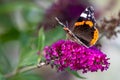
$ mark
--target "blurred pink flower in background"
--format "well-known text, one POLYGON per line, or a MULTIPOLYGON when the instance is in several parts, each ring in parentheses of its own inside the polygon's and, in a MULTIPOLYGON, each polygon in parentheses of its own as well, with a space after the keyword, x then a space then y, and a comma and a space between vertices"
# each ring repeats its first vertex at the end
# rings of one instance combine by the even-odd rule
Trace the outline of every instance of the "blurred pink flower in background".
POLYGON ((54 2, 46 11, 44 15, 43 21, 41 23, 40 22, 38 27, 39 29, 42 25, 46 30, 56 27, 57 23, 57 20, 56 22, 55 17, 58 17, 60 20, 61 21, 65 24, 66 24, 66 20, 69 24, 67 24, 71 27, 78 18, 82 12, 83 12, 85 8, 89 6, 93 6, 95 9, 95 18, 98 19, 106 10, 107 8, 107 11, 110 6, 110 10, 114 5, 111 6, 111 2, 112 3, 115 4, 115 0, 114 3, 113 2, 113 0, 110 0, 108 4, 107 3, 106 7, 102 8, 99 8, 99 6, 93 3, 88 0, 58 0, 54 2))

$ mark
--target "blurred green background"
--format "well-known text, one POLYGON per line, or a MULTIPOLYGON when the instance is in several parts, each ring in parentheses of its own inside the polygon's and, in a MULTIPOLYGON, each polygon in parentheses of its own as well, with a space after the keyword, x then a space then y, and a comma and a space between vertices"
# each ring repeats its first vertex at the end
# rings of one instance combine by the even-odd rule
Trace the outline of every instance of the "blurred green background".
MULTIPOLYGON (((41 31, 43 30, 39 31, 40 28, 38 27, 40 23, 44 20, 44 18, 46 11, 53 3, 57 2, 57 0, 0 0, 0 80, 77 80, 80 78, 77 78, 68 73, 64 72, 59 72, 58 74, 56 70, 52 69, 48 66, 47 67, 30 71, 18 73, 14 75, 17 69, 21 69, 23 67, 37 64, 38 58, 37 52, 41 49, 38 48, 42 45, 42 41, 39 41, 39 38, 44 37, 45 34, 45 45, 49 45, 53 42, 57 41, 59 39, 65 39, 65 34, 61 27, 52 28, 51 30, 45 32, 41 31), (13 75, 10 74, 12 73, 13 75)), ((114 80, 112 79, 119 80, 120 78, 120 74, 119 70, 120 66, 119 59, 120 53, 120 44, 119 39, 120 41, 120 34, 116 39, 108 40, 104 37, 101 42, 102 42, 103 46, 102 48, 104 52, 106 52, 111 59, 111 65, 109 70, 104 72, 81 74, 87 77, 87 80, 114 80)), ((120 1, 115 0, 117 3, 112 10, 110 10, 102 15, 104 18, 104 16, 108 18, 112 15, 117 14, 120 9, 120 1)), ((105 0, 107 1, 101 0, 102 1, 93 0, 89 0, 91 4, 96 5, 100 8, 100 6, 102 10, 104 7, 111 0, 105 0)))
POLYGON ((54 29, 51 31, 45 33, 45 35, 41 29, 40 34, 40 35, 38 35, 39 30, 38 29, 38 25, 42 20, 44 16, 45 12, 46 9, 51 5, 53 1, 51 0, 29 0, 1 0, 0 3, 0 80, 44 80, 40 74, 41 72, 34 71, 30 71, 23 73, 17 73, 16 75, 16 70, 20 69, 23 67, 34 65, 37 65, 38 57, 37 53, 39 50, 39 46, 41 46, 42 42, 39 41, 39 36, 41 37, 41 36, 46 35, 47 38, 45 44, 46 45, 50 44, 55 41, 63 37, 63 34, 59 34, 64 32, 63 31, 61 27, 60 29, 59 27, 59 32, 57 32, 58 29, 54 29), (57 36, 54 38, 52 38, 52 36, 57 36), (55 33, 57 34, 54 34, 55 33), (48 34, 50 35, 47 35, 48 34))

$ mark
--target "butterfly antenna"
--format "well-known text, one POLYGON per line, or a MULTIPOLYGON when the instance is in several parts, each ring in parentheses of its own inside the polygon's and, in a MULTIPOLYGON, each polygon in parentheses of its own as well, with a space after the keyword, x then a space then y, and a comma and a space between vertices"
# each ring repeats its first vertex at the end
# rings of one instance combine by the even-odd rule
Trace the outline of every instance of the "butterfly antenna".
POLYGON ((55 18, 59 24, 65 27, 67 27, 61 22, 60 21, 56 16, 55 18))

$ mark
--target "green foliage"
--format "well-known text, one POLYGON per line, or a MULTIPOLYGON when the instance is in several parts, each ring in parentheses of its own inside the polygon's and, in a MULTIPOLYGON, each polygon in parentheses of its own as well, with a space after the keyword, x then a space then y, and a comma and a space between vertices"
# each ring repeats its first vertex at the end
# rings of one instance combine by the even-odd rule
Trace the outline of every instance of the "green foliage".
POLYGON ((43 80, 40 75, 36 74, 35 74, 31 72, 27 73, 29 72, 24 72, 26 73, 16 74, 17 75, 12 77, 8 80, 43 80))
POLYGON ((65 39, 66 34, 65 33, 61 26, 57 26, 57 27, 45 33, 46 38, 45 41, 45 45, 50 45, 54 42, 55 42, 60 39, 65 39))
POLYGON ((0 80, 6 80, 2 74, 0 74, 0 80))
POLYGON ((45 42, 45 35, 42 27, 39 31, 38 36, 38 50, 41 51, 43 50, 45 42))
POLYGON ((39 57, 40 60, 41 57, 37 54, 40 50, 41 52, 44 46, 45 41, 45 37, 44 32, 42 27, 39 31, 38 36, 38 38, 35 38, 31 37, 33 38, 28 38, 28 40, 24 40, 24 37, 22 37, 22 41, 20 41, 24 43, 20 45, 24 48, 22 48, 22 49, 20 57, 19 67, 33 65, 37 65, 38 61, 37 63, 39 57), (23 47, 23 46, 24 45, 26 44, 26 46, 23 47), (38 44, 35 44, 36 43, 38 44))
MULTIPOLYGON (((11 71, 11 65, 7 57, 6 57, 6 54, 3 51, 2 47, 0 46, 0 51, 1 53, 0 53, 0 73, 3 74, 7 73, 11 71), (6 70, 7 69, 7 70, 6 70)), ((1 44, 0 44, 1 45, 1 44)))
MULTIPOLYGON (((6 0, 4 3, 0 3, 0 74, 0 80, 4 80, 2 75, 6 75, 13 72, 13 71, 21 68, 22 67, 30 66, 35 65, 37 65, 38 62, 37 61, 39 57, 37 54, 38 50, 38 37, 35 37, 34 35, 37 31, 36 32, 36 28, 38 24, 42 19, 44 11, 45 10, 41 7, 40 7, 33 2, 31 1, 25 1, 20 0, 12 2, 14 1, 7 2, 6 0), (19 57, 19 63, 14 63, 19 65, 16 67, 13 63, 12 65, 10 59, 7 58, 12 57, 8 55, 12 55, 10 53, 6 53, 5 48, 4 50, 4 45, 8 44, 10 42, 15 42, 13 41, 17 41, 19 46, 18 48, 13 48, 18 50, 19 47, 19 52, 17 53, 19 57), (13 66, 15 66, 14 68, 13 70, 13 66)), ((30 74, 23 75, 23 73, 11 76, 12 77, 7 78, 7 80, 31 80, 35 79, 36 80, 41 80, 41 78, 36 76, 36 74, 32 74, 28 72, 30 74)), ((13 60, 16 60, 16 58, 14 55, 13 60)))
POLYGON ((36 65, 37 63, 38 58, 37 51, 38 50, 31 50, 25 53, 20 54, 22 55, 20 58, 19 68, 20 67, 33 65, 36 65))
POLYGON ((36 30, 36 27, 38 24, 42 19, 44 12, 43 8, 40 7, 33 3, 29 1, 23 2, 22 1, 18 2, 17 1, 15 2, 11 2, 0 4, 0 42, 2 42, 2 43, 7 41, 14 40, 18 39, 19 38, 21 33, 22 33, 22 31, 31 33, 36 32, 33 30, 36 30))
POLYGON ((9 41, 18 39, 20 35, 20 33, 17 29, 13 28, 9 30, 5 33, 1 35, 0 36, 0 42, 4 43, 9 41), (11 35, 12 35, 12 36, 11 37, 11 35))
MULTIPOLYGON (((19 9, 25 9, 38 8, 39 9, 39 6, 37 5, 32 2, 28 1, 24 2, 26 1, 16 1, 12 2, 13 1, 9 2, 7 4, 7 2, 0 5, 0 14, 2 14, 9 13, 15 11, 19 9)), ((40 10, 38 10, 38 11, 39 11, 40 10)))
POLYGON ((82 79, 86 79, 86 78, 80 75, 79 74, 77 71, 70 70, 69 68, 65 70, 69 71, 68 72, 72 74, 78 78, 82 79))

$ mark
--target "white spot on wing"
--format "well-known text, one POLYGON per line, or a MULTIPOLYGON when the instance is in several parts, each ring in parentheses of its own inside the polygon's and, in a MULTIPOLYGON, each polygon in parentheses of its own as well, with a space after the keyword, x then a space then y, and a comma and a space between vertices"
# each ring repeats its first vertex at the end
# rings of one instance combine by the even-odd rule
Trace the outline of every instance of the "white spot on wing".
POLYGON ((87 18, 87 14, 83 13, 79 16, 86 18, 87 18))
POLYGON ((91 17, 90 13, 88 16, 89 17, 91 17))
POLYGON ((85 11, 88 11, 88 9, 87 7, 85 11))

